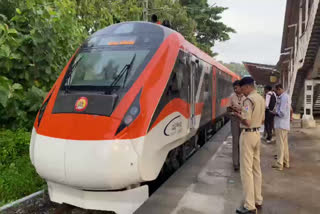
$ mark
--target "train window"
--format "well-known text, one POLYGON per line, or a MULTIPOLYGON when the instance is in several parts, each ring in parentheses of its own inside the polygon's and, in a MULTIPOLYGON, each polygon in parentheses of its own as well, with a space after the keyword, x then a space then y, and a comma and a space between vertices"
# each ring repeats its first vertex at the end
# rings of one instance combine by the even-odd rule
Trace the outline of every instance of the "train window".
POLYGON ((206 73, 204 78, 205 88, 205 92, 208 92, 209 90, 209 82, 210 80, 209 75, 210 74, 206 73))
POLYGON ((197 66, 197 69, 195 73, 195 85, 198 86, 200 82, 201 75, 203 71, 204 67, 202 62, 204 61, 200 60, 199 61, 199 62, 197 66))
POLYGON ((188 73, 188 69, 185 58, 184 57, 184 52, 180 51, 171 76, 169 88, 168 93, 181 98, 183 99, 187 99, 188 95, 188 87, 190 79, 190 74, 188 73))
POLYGON ((130 23, 125 23, 121 25, 118 28, 113 31, 114 34, 119 34, 132 33, 134 30, 134 24, 130 23))
POLYGON ((184 68, 183 64, 179 63, 178 65, 178 69, 175 71, 177 78, 177 86, 179 90, 182 90, 183 88, 183 80, 184 72, 183 74, 184 68))
POLYGON ((131 80, 134 74, 137 69, 144 61, 150 50, 124 50, 122 51, 99 51, 83 52, 78 54, 75 59, 71 67, 72 71, 70 86, 118 86, 125 87, 131 80), (128 68, 130 62, 132 67, 128 68))
POLYGON ((172 81, 171 83, 175 89, 180 91, 181 89, 182 91, 183 85, 183 75, 184 77, 183 70, 183 64, 178 60, 176 63, 174 68, 173 71, 172 76, 173 74, 171 81, 172 81))

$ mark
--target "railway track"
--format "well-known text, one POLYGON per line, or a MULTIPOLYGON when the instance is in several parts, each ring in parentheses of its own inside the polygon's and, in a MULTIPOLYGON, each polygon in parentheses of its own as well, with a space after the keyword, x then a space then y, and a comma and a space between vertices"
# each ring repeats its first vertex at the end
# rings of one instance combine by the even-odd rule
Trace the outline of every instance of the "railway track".
POLYGON ((60 205, 55 209, 54 214, 71 214, 72 212, 73 209, 74 211, 75 207, 75 206, 70 205, 66 204, 62 204, 60 205))
POLYGON ((112 212, 104 211, 88 210, 79 208, 71 205, 65 204, 60 204, 62 205, 58 205, 58 206, 53 212, 53 214, 115 214, 112 212))

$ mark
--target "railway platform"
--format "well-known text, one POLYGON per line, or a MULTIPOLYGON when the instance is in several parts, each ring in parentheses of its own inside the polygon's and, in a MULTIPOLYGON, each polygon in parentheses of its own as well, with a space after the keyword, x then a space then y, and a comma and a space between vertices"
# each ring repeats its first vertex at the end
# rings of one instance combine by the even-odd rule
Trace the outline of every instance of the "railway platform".
MULTIPOLYGON (((232 138, 230 135, 230 125, 227 125, 203 147, 181 168, 162 185, 134 214, 232 214, 242 204, 242 189, 240 176, 239 172, 234 172, 232 165, 232 138)), ((263 208, 257 212, 260 214, 315 214, 320 213, 320 125, 318 124, 316 128, 312 129, 292 128, 289 135, 289 143, 291 163, 291 168, 278 171, 271 168, 273 162, 276 147, 275 143, 267 144, 262 141, 261 150, 261 164, 263 176, 263 193, 264 201, 263 208)))

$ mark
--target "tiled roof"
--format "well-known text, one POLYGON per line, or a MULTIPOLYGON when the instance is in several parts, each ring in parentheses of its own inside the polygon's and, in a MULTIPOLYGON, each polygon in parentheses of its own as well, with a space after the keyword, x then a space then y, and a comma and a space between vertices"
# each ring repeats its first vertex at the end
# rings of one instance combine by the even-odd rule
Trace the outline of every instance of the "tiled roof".
POLYGON ((247 62, 243 62, 244 65, 247 70, 258 85, 270 85, 272 86, 276 84, 280 81, 280 73, 277 71, 276 66, 264 64, 255 63, 247 62), (271 76, 275 76, 277 81, 275 82, 271 82, 271 76))

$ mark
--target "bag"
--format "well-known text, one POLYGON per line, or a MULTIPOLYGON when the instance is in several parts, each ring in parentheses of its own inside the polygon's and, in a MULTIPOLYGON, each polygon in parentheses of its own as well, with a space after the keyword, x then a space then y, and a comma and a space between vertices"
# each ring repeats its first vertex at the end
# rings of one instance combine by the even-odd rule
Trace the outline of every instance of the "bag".
POLYGON ((275 95, 274 94, 273 92, 270 97, 269 107, 268 105, 268 107, 269 111, 273 111, 276 105, 276 100, 277 100, 275 95))

